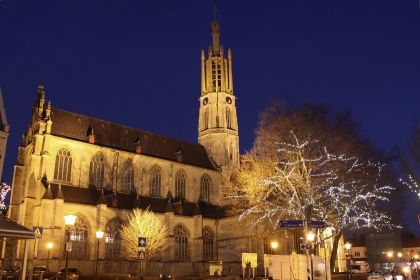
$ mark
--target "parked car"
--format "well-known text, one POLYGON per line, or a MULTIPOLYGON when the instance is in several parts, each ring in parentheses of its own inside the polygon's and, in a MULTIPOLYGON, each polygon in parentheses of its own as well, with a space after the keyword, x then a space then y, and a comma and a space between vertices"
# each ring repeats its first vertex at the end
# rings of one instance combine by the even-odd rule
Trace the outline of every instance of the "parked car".
POLYGON ((20 267, 16 266, 8 266, 4 271, 3 269, 2 279, 5 280, 6 279, 11 280, 9 279, 17 280, 19 279, 20 269, 20 267))
POLYGON ((393 275, 392 277, 391 273, 384 271, 377 270, 370 273, 369 274, 367 280, 393 280, 393 275))
POLYGON ((81 271, 76 268, 69 267, 68 270, 67 275, 67 279, 65 279, 65 268, 61 269, 61 270, 57 275, 55 278, 55 279, 60 280, 79 280, 81 277, 81 271))
POLYGON ((350 268, 352 273, 366 273, 370 272, 370 268, 368 263, 366 262, 362 262, 360 263, 356 263, 351 265, 350 268))
POLYGON ((47 266, 34 266, 33 268, 32 279, 34 280, 49 279, 56 275, 57 274, 49 271, 47 266))

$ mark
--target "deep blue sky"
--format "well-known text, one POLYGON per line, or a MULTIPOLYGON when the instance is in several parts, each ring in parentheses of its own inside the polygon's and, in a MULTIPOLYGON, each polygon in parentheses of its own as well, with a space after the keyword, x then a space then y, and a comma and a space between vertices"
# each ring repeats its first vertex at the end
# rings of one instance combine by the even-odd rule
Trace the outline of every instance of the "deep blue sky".
POLYGON ((238 103, 241 151, 245 151, 252 145, 258 112, 262 111, 272 97, 278 97, 296 105, 307 102, 328 104, 336 110, 351 108, 363 134, 389 152, 398 144, 405 150, 409 131, 420 117, 420 13, 418 0, 372 0, 226 1, 169 0, 165 1, 51 0, 20 1, 16 0, 0 0, 0 80, 11 130, 5 164, 5 178, 10 181, 21 135, 27 127, 38 83, 45 83, 47 97, 54 106, 174 137, 196 142, 197 130, 198 99, 200 92, 200 51, 210 45, 210 23, 214 5, 218 5, 222 44, 233 51, 234 82, 238 103))

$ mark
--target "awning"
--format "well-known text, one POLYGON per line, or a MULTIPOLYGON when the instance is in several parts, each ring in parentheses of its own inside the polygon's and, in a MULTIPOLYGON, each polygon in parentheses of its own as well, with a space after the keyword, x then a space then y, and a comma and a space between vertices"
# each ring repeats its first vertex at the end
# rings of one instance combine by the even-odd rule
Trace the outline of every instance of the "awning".
POLYGON ((34 232, 31 230, 7 218, 3 216, 0 216, 0 238, 3 237, 11 238, 24 239, 34 239, 35 237, 34 232))

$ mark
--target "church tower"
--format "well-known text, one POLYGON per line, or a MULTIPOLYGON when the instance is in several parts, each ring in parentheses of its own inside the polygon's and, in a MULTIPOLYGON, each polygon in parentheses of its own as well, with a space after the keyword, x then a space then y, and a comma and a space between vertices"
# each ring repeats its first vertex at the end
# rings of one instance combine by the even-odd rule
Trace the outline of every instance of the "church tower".
POLYGON ((228 172, 239 163, 239 142, 238 127, 236 107, 236 100, 233 88, 232 65, 232 52, 228 48, 227 57, 225 55, 224 49, 220 42, 220 25, 216 18, 212 22, 211 26, 212 32, 212 45, 209 46, 207 58, 203 49, 201 53, 201 90, 199 114, 198 135, 198 142, 205 147, 207 151, 217 165, 224 171, 228 172))

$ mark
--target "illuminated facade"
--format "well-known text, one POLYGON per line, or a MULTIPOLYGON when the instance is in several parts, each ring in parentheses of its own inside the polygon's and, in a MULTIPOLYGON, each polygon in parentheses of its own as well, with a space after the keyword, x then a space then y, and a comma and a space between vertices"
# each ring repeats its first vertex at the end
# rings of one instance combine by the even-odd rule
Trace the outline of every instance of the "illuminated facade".
MULTIPOLYGON (((106 232, 99 246, 99 273, 131 273, 136 271, 137 261, 124 257, 119 230, 133 208, 149 208, 163 218, 169 230, 169 245, 167 250, 148 264, 149 274, 199 275, 208 270, 208 261, 222 260, 230 267, 226 272, 239 273, 241 252, 250 250, 252 234, 240 228, 237 217, 227 217, 224 210, 220 187, 222 181, 239 161, 239 141, 235 99, 233 92, 232 57, 230 49, 226 58, 219 42, 220 26, 216 20, 212 24, 213 42, 207 58, 202 53, 202 87, 199 110, 198 145, 82 115, 53 107, 51 102, 46 102, 46 90, 41 84, 38 88, 36 100, 32 110, 30 125, 19 148, 17 163, 14 168, 11 206, 8 214, 10 218, 30 228, 38 226, 43 228, 43 236, 33 244, 34 250, 29 252, 30 265, 48 265, 55 271, 64 267, 64 250, 65 240, 71 240, 70 265, 78 268, 85 273, 92 273, 95 269, 97 250, 95 232, 100 229, 106 232), (64 216, 70 212, 78 216, 74 227, 64 225, 64 216), (54 244, 50 252, 46 249, 49 243, 54 244)), ((9 240, 3 251, 4 265, 19 263, 23 258, 23 248, 19 242, 9 240)))

